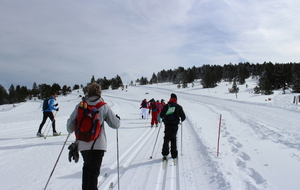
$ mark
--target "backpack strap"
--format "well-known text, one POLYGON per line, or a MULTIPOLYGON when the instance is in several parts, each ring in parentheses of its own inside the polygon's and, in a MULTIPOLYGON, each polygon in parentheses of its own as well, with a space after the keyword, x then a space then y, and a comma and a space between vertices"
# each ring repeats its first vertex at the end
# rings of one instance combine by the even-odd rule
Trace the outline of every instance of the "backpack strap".
POLYGON ((97 103, 95 107, 98 109, 102 106, 106 104, 107 103, 103 101, 99 101, 101 102, 97 103))

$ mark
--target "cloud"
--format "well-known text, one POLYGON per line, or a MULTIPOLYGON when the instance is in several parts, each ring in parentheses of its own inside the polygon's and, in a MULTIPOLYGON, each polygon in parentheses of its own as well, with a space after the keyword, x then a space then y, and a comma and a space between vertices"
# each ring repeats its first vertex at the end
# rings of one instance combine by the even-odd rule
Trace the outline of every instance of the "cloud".
POLYGON ((172 69, 181 66, 185 67, 200 66, 204 64, 224 64, 248 61, 253 63, 266 61, 279 62, 299 62, 300 55, 298 51, 299 43, 299 19, 297 15, 300 5, 298 1, 266 1, 210 0, 173 0, 147 1, 143 0, 107 1, 47 1, 29 0, 24 3, 13 1, 0 1, 0 53, 1 73, 0 84, 7 86, 11 84, 32 86, 33 82, 50 84, 55 83, 71 85, 88 83, 93 74, 96 78, 113 78, 118 74, 126 84, 141 77, 151 77, 153 73, 165 69, 172 69))

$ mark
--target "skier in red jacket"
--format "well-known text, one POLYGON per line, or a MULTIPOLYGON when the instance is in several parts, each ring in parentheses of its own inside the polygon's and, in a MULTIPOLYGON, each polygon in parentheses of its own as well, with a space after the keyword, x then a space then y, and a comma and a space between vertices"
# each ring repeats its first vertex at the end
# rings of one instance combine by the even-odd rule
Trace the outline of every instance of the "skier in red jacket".
POLYGON ((155 123, 157 128, 158 126, 158 117, 159 109, 154 99, 152 99, 148 102, 150 102, 149 111, 149 115, 151 111, 152 113, 151 126, 152 128, 155 123))

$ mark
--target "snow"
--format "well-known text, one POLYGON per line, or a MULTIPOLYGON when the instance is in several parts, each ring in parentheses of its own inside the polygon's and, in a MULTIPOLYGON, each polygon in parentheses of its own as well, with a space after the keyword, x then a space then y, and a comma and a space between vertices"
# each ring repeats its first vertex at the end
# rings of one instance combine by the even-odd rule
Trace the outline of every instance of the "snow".
MULTIPOLYGON (((162 189, 173 190, 194 190, 205 189, 239 190, 243 189, 260 190, 268 189, 275 190, 292 190, 299 189, 300 183, 300 154, 299 117, 300 105, 293 104, 293 98, 299 94, 284 93, 276 90, 272 96, 257 95, 252 93, 256 80, 248 79, 245 85, 239 85, 240 91, 237 95, 228 93, 228 89, 233 85, 223 81, 215 89, 203 89, 199 81, 195 81, 195 86, 184 89, 178 89, 176 85, 167 83, 133 87, 129 86, 127 90, 103 90, 103 97, 108 104, 121 118, 121 127, 118 131, 105 126, 108 140, 108 150, 104 157, 99 182, 106 173, 108 176, 98 189, 108 189, 112 181, 115 185, 113 189, 118 189, 117 138, 118 133, 120 168, 119 166, 120 182, 119 187, 123 190, 158 190, 162 189), (172 92, 177 94, 179 104, 183 106, 187 119, 181 125, 177 135, 179 156, 175 167, 170 157, 165 170, 162 169, 161 153, 164 125, 158 127, 150 128, 150 120, 141 120, 140 102, 145 98, 151 98, 168 100, 172 92), (220 122, 221 116, 219 156, 217 155, 218 129, 220 122), (154 146, 157 137, 157 142, 154 146)), ((61 131, 64 135, 56 137, 34 138, 42 118, 42 100, 32 100, 20 104, 0 106, 0 127, 1 131, 0 144, 0 184, 1 190, 22 189, 44 189, 55 164, 66 140, 66 144, 46 189, 59 190, 81 189, 81 171, 83 162, 81 156, 78 163, 68 161, 68 152, 67 147, 76 139, 73 133, 67 140, 66 121, 80 99, 81 91, 75 91, 66 97, 60 96, 56 99, 61 110, 56 114, 57 131, 61 131)), ((51 133, 50 125, 48 120, 44 127, 44 133, 51 133)))

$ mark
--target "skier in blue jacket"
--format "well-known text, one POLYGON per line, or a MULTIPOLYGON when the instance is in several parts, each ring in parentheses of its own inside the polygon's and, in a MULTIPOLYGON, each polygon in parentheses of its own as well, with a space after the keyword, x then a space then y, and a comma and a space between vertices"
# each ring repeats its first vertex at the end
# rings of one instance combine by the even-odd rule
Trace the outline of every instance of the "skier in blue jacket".
MULTIPOLYGON (((56 100, 57 95, 56 93, 52 93, 52 94, 48 99, 47 105, 43 106, 43 119, 39 127, 38 131, 36 135, 39 137, 43 137, 44 136, 41 132, 42 129, 48 117, 49 117, 52 122, 53 136, 57 136, 60 134, 58 133, 57 132, 55 126, 55 120, 52 110, 57 111, 60 109, 58 108, 54 108, 59 105, 57 104, 54 105, 54 101, 56 100)), ((47 99, 46 100, 47 102, 47 99)))

